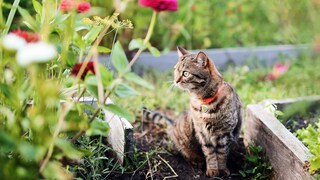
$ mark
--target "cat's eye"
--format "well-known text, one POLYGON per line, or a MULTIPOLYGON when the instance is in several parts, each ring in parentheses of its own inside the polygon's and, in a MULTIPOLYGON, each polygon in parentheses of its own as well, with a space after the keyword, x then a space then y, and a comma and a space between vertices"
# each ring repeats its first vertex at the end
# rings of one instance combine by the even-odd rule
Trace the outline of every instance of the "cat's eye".
POLYGON ((184 77, 188 77, 190 74, 189 72, 185 71, 184 70, 183 75, 184 77))

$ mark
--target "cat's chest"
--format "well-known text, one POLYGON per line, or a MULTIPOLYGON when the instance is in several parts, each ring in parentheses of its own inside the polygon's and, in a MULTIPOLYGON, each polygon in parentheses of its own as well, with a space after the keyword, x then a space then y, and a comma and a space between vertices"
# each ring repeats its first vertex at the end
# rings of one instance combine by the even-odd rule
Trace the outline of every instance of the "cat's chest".
POLYGON ((217 102, 216 104, 207 105, 199 104, 191 104, 191 115, 195 130, 199 132, 216 132, 228 130, 233 127, 234 122, 233 118, 233 114, 230 110, 225 108, 225 104, 219 106, 217 102))
POLYGON ((224 115, 225 113, 229 113, 225 111, 225 104, 222 104, 218 102, 217 102, 209 105, 207 105, 199 103, 193 103, 189 106, 191 106, 191 112, 193 119, 196 119, 200 121, 204 119, 207 120, 205 119, 212 121, 216 121, 216 119, 221 119, 224 115))

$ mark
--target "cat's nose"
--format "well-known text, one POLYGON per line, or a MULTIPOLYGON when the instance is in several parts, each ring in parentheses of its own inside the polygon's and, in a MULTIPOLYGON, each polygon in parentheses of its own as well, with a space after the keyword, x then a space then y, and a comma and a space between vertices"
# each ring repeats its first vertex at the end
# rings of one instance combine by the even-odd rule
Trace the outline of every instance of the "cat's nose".
POLYGON ((181 77, 175 79, 175 83, 177 84, 181 81, 181 77))

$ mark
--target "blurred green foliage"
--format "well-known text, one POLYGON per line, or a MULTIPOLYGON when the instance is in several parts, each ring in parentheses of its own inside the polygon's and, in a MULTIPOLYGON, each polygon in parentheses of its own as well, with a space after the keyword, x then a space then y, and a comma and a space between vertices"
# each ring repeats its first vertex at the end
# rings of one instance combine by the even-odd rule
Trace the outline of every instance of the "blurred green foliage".
MULTIPOLYGON (((158 22, 155 28, 155 32, 151 39, 151 44, 160 49, 166 51, 174 49, 176 45, 180 45, 189 49, 199 49, 229 47, 250 46, 280 44, 294 44, 309 43, 313 41, 318 34, 320 29, 320 25, 317 21, 320 15, 320 0, 284 0, 280 1, 276 0, 261 1, 247 0, 226 0, 222 1, 218 0, 205 1, 201 0, 179 0, 179 9, 175 12, 161 12, 158 17, 158 22)), ((97 0, 89 0, 93 7, 91 13, 92 15, 107 16, 116 11, 121 11, 121 19, 131 19, 135 27, 133 30, 126 30, 120 33, 118 37, 123 44, 128 44, 132 39, 143 37, 146 33, 152 12, 150 8, 144 8, 139 6, 137 0, 109 0, 105 1, 97 0)), ((32 4, 28 1, 22 1, 22 6, 27 8, 32 12, 32 4)), ((107 39, 103 42, 106 47, 111 47, 113 39, 107 39)), ((10 9, 9 0, 5 0, 5 14, 10 9)))
MULTIPOLYGON (((223 1, 215 0, 208 1, 198 0, 179 0, 179 8, 177 12, 162 12, 158 17, 158 22, 155 29, 154 35, 151 40, 151 43, 162 50, 167 50, 174 49, 177 44, 192 49, 215 48, 226 47, 249 46, 277 44, 285 44, 310 43, 313 39, 319 29, 318 21, 320 6, 320 1, 316 0, 284 0, 280 1, 276 0, 261 1, 245 0, 227 0, 223 1)), ((125 31, 121 39, 123 43, 128 43, 130 39, 143 36, 147 28, 146 24, 149 20, 152 13, 151 9, 139 7, 137 1, 133 1, 128 3, 127 7, 122 14, 122 18, 131 18, 135 27, 133 32, 125 31)), ((115 9, 110 7, 110 1, 103 1, 91 0, 92 3, 104 7, 103 13, 108 14, 115 9)))

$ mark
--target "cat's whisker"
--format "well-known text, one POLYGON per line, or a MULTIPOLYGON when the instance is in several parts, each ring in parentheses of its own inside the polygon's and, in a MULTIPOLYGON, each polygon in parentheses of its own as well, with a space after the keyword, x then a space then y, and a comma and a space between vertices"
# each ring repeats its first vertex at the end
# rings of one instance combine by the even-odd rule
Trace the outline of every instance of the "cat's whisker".
POLYGON ((165 82, 169 84, 174 83, 172 80, 169 80, 165 82))

